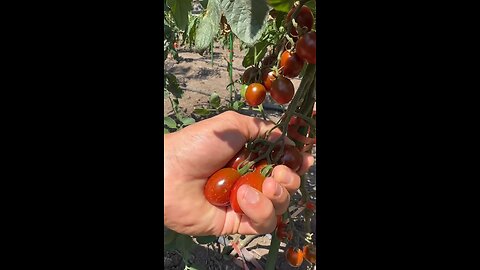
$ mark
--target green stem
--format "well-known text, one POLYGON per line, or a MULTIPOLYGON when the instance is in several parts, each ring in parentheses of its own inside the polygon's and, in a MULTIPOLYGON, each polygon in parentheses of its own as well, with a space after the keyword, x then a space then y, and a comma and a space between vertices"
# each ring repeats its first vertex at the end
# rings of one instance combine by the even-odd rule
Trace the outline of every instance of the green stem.
POLYGON ((214 48, 213 44, 213 40, 210 47, 211 51, 211 65, 213 68, 214 64, 214 53, 213 46, 214 48))
POLYGON ((280 246, 280 241, 277 237, 275 231, 272 234, 271 245, 270 243, 269 251, 267 257, 267 261, 266 265, 265 270, 274 270, 278 255, 278 251, 280 246))
POLYGON ((229 51, 230 49, 229 58, 229 67, 228 65, 229 71, 229 76, 231 85, 230 88, 230 107, 233 107, 233 66, 233 32, 230 31, 229 36, 229 51))

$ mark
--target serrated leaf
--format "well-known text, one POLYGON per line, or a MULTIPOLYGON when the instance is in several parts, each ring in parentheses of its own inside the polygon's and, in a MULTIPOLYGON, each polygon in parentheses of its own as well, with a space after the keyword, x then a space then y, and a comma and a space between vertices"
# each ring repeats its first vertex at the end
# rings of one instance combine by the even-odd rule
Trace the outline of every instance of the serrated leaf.
POLYGON ((164 134, 166 134, 171 133, 167 130, 169 129, 164 128, 164 134))
POLYGON ((210 104, 213 108, 217 108, 220 107, 220 96, 216 93, 215 92, 211 94, 209 102, 210 104))
POLYGON ((248 45, 252 45, 260 39, 267 25, 267 21, 270 9, 265 0, 237 0, 233 1, 229 0, 221 0, 221 5, 222 11, 226 18, 234 34, 241 40, 248 45))
POLYGON ((172 128, 172 129, 177 127, 177 125, 175 121, 175 120, 170 117, 164 117, 164 125, 166 125, 170 128, 172 128))
POLYGON ((199 19, 198 27, 196 31, 195 44, 196 49, 201 50, 208 48, 217 34, 219 30, 220 21, 221 17, 221 13, 220 6, 218 0, 209 0, 206 11, 204 16, 199 19))
POLYGON ((167 3, 171 10, 175 21, 175 23, 179 29, 185 30, 188 24, 188 14, 189 12, 192 8, 192 4, 191 0, 167 0, 167 3))
POLYGON ((200 237, 196 237, 197 242, 200 244, 207 244, 213 242, 214 242, 218 239, 217 238, 216 236, 198 236, 200 237))
POLYGON ((288 13, 293 5, 293 4, 295 0, 267 0, 268 5, 274 8, 274 9, 278 11, 286 12, 288 13))
POLYGON ((262 59, 267 51, 267 46, 269 45, 268 41, 262 40, 256 44, 252 47, 250 47, 242 62, 243 67, 248 67, 257 63, 262 59), (255 56, 255 50, 257 54, 255 56))
POLYGON ((182 118, 181 121, 185 127, 186 126, 193 124, 194 122, 195 124, 195 119, 188 117, 186 118, 182 118))
POLYGON ((179 87, 179 84, 177 79, 175 75, 169 73, 165 73, 164 76, 164 89, 165 89, 171 93, 177 98, 181 98, 183 94, 183 90, 179 87))
POLYGON ((207 109, 203 108, 195 108, 193 112, 195 114, 197 114, 201 116, 206 116, 210 114, 210 113, 207 109))

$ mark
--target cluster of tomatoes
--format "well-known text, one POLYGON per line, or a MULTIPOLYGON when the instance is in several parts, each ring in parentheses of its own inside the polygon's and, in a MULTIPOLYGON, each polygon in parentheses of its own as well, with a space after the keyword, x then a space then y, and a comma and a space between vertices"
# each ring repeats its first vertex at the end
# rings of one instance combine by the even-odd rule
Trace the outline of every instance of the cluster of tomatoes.
MULTIPOLYGON (((259 154, 250 151, 245 147, 240 151, 227 163, 225 167, 219 170, 209 177, 204 188, 204 194, 206 199, 213 205, 222 207, 231 206, 236 213, 243 214, 243 212, 239 206, 237 199, 237 192, 240 186, 246 184, 262 192, 262 186, 265 179, 268 175, 269 171, 262 173, 262 169, 269 165, 265 159, 261 160, 254 164, 246 173, 242 175, 239 170, 250 161, 256 159, 259 154)), ((302 167, 303 157, 298 148, 288 145, 284 145, 283 151, 277 163, 287 166, 294 171, 298 171, 302 167)), ((276 146, 272 151, 272 155, 276 155, 280 147, 276 146)))
MULTIPOLYGON (((302 29, 306 33, 299 36, 295 27, 291 27, 290 34, 296 41, 295 45, 292 49, 284 51, 280 57, 280 68, 278 71, 271 68, 268 64, 260 69, 255 66, 247 68, 242 77, 242 82, 244 86, 242 93, 248 105, 255 106, 262 104, 266 97, 267 91, 274 101, 280 104, 285 104, 291 101, 295 93, 293 84, 290 79, 298 76, 302 70, 305 63, 316 64, 316 32, 311 30, 313 26, 314 18, 310 8, 302 6, 295 20, 297 24, 298 29, 302 29)), ((294 6, 287 15, 286 21, 289 22, 293 13, 297 9, 294 6)))
MULTIPOLYGON (((289 264, 293 267, 300 267, 304 259, 312 264, 316 264, 316 246, 310 243, 305 244, 302 249, 297 247, 289 247, 285 253, 286 259, 289 264)), ((277 224, 276 235, 281 241, 292 240, 293 234, 291 230, 288 230, 287 224, 283 222, 281 216, 277 216, 277 224)))

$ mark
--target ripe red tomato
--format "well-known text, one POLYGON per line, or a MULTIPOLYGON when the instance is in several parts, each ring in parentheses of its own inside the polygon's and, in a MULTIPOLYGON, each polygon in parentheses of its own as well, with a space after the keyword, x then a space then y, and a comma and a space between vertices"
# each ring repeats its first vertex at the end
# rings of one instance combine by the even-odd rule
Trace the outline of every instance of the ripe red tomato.
POLYGON ((261 104, 265 99, 266 95, 266 90, 264 86, 262 84, 258 83, 253 83, 248 86, 248 87, 246 91, 245 96, 247 103, 251 106, 257 106, 261 104))
POLYGON ((283 68, 283 75, 290 78, 294 78, 298 76, 300 73, 304 65, 304 59, 300 57, 296 53, 292 53, 288 51, 284 51, 281 56, 280 63, 280 67, 283 68))
POLYGON ((229 167, 234 169, 236 170, 240 169, 237 167, 245 160, 250 156, 250 160, 251 160, 255 159, 258 155, 255 153, 251 153, 248 149, 244 147, 229 161, 225 167, 229 167))
MULTIPOLYGON (((310 9, 306 6, 302 6, 300 12, 295 20, 297 23, 297 27, 301 28, 302 27, 307 27, 309 32, 312 29, 314 20, 313 14, 310 9)), ((291 21, 291 17, 296 9, 295 5, 289 12, 287 15, 287 22, 291 21)), ((290 32, 291 35, 294 36, 298 35, 298 34, 294 26, 292 25, 290 32)))
POLYGON ((310 64, 316 64, 316 32, 312 31, 307 33, 300 37, 300 38, 296 44, 296 51, 297 55, 310 64))
POLYGON ((261 192, 262 192, 262 186, 265 179, 266 178, 257 171, 255 171, 246 174, 240 177, 235 183, 231 191, 230 198, 230 203, 233 209, 236 213, 244 214, 240 207, 238 203, 237 196, 237 192, 240 186, 247 184, 261 192))
POLYGON ((250 83, 255 81, 255 79, 259 72, 259 68, 255 67, 256 66, 252 66, 248 68, 247 68, 244 73, 242 77, 242 83, 246 84, 250 84, 250 83))
POLYGON ((286 254, 286 258, 288 263, 293 267, 298 267, 302 264, 303 260, 303 251, 300 249, 290 247, 287 251, 286 254))
POLYGON ((304 257, 306 260, 313 264, 316 264, 316 247, 312 244, 306 244, 303 249, 304 257))
POLYGON ((272 85, 270 90, 270 94, 273 100, 274 99, 277 103, 281 104, 285 104, 291 101, 295 93, 293 84, 289 79, 282 76, 279 76, 276 80, 272 82, 272 85))
POLYGON ((241 176, 239 172, 232 168, 224 168, 219 170, 209 177, 204 188, 204 194, 206 198, 212 205, 219 206, 228 206, 230 202, 230 196, 231 190, 234 184, 241 176))
POLYGON ((277 78, 275 75, 274 71, 270 70, 272 69, 265 68, 267 69, 263 69, 262 74, 262 80, 266 90, 268 92, 270 91, 272 82, 277 78))

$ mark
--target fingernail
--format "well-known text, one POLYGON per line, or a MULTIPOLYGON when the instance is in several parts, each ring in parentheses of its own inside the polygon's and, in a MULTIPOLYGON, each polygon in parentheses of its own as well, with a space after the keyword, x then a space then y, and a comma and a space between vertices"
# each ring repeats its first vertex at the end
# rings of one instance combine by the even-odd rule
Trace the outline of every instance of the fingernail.
POLYGON ((255 204, 260 200, 260 196, 257 190, 251 187, 247 187, 247 189, 244 195, 244 199, 249 203, 251 204, 255 204))
POLYGON ((282 186, 280 184, 276 183, 276 189, 274 195, 275 196, 277 197, 281 195, 283 190, 282 186))

